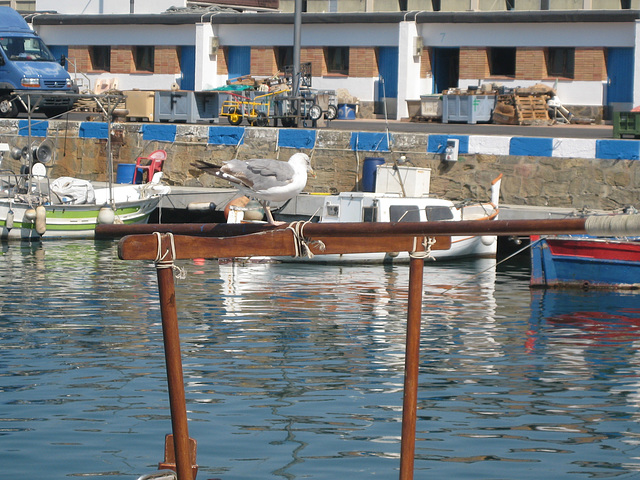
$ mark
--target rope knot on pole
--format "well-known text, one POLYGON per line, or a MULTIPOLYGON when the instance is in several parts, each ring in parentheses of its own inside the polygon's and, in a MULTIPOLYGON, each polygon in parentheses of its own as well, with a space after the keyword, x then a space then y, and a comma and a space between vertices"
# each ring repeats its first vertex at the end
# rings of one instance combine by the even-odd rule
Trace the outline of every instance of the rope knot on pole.
POLYGON ((294 236, 295 257, 306 256, 313 259, 314 255, 309 247, 313 245, 318 247, 322 251, 326 250, 326 245, 320 240, 313 241, 309 237, 305 237, 303 231, 306 224, 311 223, 308 221, 300 221, 296 222, 293 222, 286 228, 292 231, 294 236))
POLYGON ((433 237, 423 237, 421 244, 424 250, 418 252, 418 237, 414 237, 413 242, 413 250, 409 253, 411 258, 417 258, 435 260, 432 254, 432 246, 436 244, 436 239, 433 237))
POLYGON ((157 239, 157 250, 156 257, 154 262, 157 270, 171 268, 176 278, 181 279, 186 278, 186 271, 182 268, 174 264, 174 260, 176 257, 176 252, 174 235, 171 232, 163 234, 157 232, 153 232, 157 239), (169 238, 170 246, 162 253, 162 237, 169 238))

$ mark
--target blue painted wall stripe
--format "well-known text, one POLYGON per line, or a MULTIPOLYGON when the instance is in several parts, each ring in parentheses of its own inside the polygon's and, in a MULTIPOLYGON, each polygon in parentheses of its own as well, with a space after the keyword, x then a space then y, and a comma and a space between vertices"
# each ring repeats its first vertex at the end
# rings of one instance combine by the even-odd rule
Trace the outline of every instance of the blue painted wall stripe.
POLYGON ((352 150, 357 151, 389 151, 389 143, 387 133, 369 132, 352 132, 351 135, 350 145, 352 150))
POLYGON ((516 156, 534 156, 551 157, 553 150, 553 138, 525 137, 512 137, 510 143, 510 149, 509 154, 516 156))
POLYGON ((428 137, 427 146, 427 153, 443 154, 448 139, 454 138, 459 140, 459 154, 470 154, 528 156, 562 158, 615 159, 640 160, 640 141, 636 140, 606 139, 585 139, 563 138, 526 137, 446 135, 435 134, 428 137))
POLYGON ((81 122, 79 129, 79 137, 83 138, 108 139, 108 124, 105 122, 81 122))
POLYGON ((244 143, 244 139, 245 127, 225 126, 214 126, 209 128, 209 136, 208 143, 216 145, 238 145, 244 143))
POLYGON ((317 130, 280 129, 278 137, 278 146, 286 148, 298 148, 313 149, 315 145, 317 134, 317 130))
POLYGON ((640 159, 640 142, 632 140, 602 139, 596 141, 596 158, 601 159, 621 159, 636 160, 640 159))
MULTIPOLYGON (((39 120, 35 120, 31 119, 31 136, 36 137, 46 137, 49 124, 48 121, 39 120)), ((19 129, 18 134, 21 136, 29 136, 29 120, 19 120, 18 127, 19 129)))
POLYGON ((165 125, 150 124, 144 125, 142 127, 143 140, 149 141, 153 141, 174 142, 176 137, 176 132, 177 130, 176 125, 165 125))

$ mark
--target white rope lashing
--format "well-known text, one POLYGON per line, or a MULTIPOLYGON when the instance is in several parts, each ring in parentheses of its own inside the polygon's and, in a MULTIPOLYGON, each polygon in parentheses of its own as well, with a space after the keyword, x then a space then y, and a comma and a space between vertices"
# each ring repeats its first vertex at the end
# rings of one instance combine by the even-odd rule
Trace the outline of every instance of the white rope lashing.
POLYGON ((294 237, 295 257, 307 256, 309 258, 313 258, 315 255, 311 252, 310 246, 317 246, 318 250, 325 251, 326 245, 320 240, 312 240, 309 238, 304 237, 303 229, 306 224, 311 223, 308 221, 291 222, 287 228, 293 232, 294 237))
POLYGON ((423 237, 421 244, 424 250, 418 252, 418 237, 414 237, 413 242, 413 248, 409 255, 413 258, 418 258, 434 260, 436 259, 433 257, 431 247, 436 244, 436 239, 432 237, 423 237))
POLYGON ((613 215, 611 216, 591 216, 586 219, 585 224, 585 230, 589 235, 598 236, 620 237, 635 236, 640 236, 640 215, 613 215))
POLYGON ((170 240, 170 249, 167 249, 163 254, 162 249, 162 235, 158 232, 153 232, 157 239, 157 252, 155 262, 156 269, 162 269, 171 268, 174 274, 177 279, 182 279, 186 278, 186 271, 182 268, 175 265, 173 260, 175 259, 176 255, 174 234, 168 232, 167 234, 170 240))

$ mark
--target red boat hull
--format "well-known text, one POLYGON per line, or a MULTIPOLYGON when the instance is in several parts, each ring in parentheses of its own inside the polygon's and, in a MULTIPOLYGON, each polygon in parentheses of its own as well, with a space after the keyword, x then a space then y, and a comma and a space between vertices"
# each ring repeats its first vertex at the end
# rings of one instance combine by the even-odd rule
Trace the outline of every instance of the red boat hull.
POLYGON ((623 240, 586 237, 544 237, 532 236, 531 258, 532 262, 531 285, 536 286, 559 287, 563 286, 613 288, 640 288, 640 242, 633 240, 623 240))

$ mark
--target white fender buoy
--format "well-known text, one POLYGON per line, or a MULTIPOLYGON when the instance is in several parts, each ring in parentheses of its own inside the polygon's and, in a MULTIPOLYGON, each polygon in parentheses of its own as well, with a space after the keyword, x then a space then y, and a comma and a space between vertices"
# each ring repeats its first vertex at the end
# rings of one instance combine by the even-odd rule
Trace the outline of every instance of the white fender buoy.
POLYGON ((29 222, 33 222, 35 220, 36 216, 36 210, 32 208, 28 208, 25 212, 24 215, 24 219, 29 222))
POLYGON ((494 236, 481 236, 481 240, 484 245, 489 246, 493 244, 496 240, 496 237, 494 236))
POLYGON ((5 227, 9 230, 13 228, 14 222, 14 214, 13 210, 10 209, 7 214, 6 220, 5 223, 5 227))
POLYGON ((36 214, 35 221, 35 228, 37 233, 42 236, 46 231, 46 208, 40 204, 35 210, 36 214))
POLYGON ((251 200, 245 206, 246 210, 244 213, 244 219, 252 221, 259 221, 263 219, 264 215, 264 211, 261 205, 257 201, 251 200))
POLYGON ((115 221, 115 213, 113 209, 107 206, 100 208, 97 219, 99 224, 113 224, 115 221))

